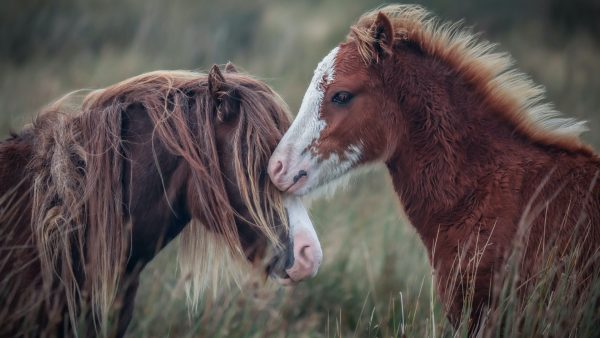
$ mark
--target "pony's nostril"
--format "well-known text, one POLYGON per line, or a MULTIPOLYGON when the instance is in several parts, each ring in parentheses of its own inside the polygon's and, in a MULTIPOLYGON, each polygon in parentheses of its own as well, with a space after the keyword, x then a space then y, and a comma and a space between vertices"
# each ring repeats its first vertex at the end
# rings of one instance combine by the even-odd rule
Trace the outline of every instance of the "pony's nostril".
POLYGON ((270 168, 269 169, 269 174, 274 178, 280 175, 284 172, 284 166, 282 162, 278 160, 271 164, 270 168))
POLYGON ((312 267, 314 263, 314 259, 312 250, 310 246, 306 245, 306 246, 302 247, 299 252, 300 259, 299 260, 303 265, 312 267))
POLYGON ((282 172, 284 167, 282 162, 281 161, 277 161, 275 169, 275 172, 278 173, 282 172))
POLYGON ((279 173, 283 172, 283 162, 279 161, 278 160, 276 164, 275 162, 275 170, 274 168, 275 174, 279 174, 279 173))

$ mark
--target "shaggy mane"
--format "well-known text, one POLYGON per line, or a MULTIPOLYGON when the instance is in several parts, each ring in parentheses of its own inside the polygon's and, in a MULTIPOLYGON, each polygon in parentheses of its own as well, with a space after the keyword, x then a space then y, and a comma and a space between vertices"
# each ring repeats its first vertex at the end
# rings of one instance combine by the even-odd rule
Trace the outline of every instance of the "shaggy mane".
POLYGON ((586 130, 585 121, 579 121, 573 118, 566 118, 550 104, 545 102, 545 89, 537 85, 526 75, 513 68, 514 62, 508 53, 496 52, 496 45, 486 41, 480 41, 477 35, 464 28, 461 22, 456 23, 442 22, 433 16, 423 7, 416 5, 390 5, 364 13, 352 28, 346 42, 355 41, 361 56, 367 64, 376 58, 376 51, 373 46, 375 41, 371 29, 380 11, 389 18, 394 30, 394 41, 407 40, 415 43, 426 53, 446 62, 463 75, 466 80, 478 84, 485 98, 512 122, 520 132, 537 142, 544 144, 555 145, 577 152, 592 153, 591 149, 580 141, 579 135, 586 130))
MULTIPOLYGON (((123 178, 127 152, 122 140, 122 114, 131 104, 142 104, 154 125, 152 144, 159 140, 172 153, 183 158, 191 168, 188 184, 196 193, 198 213, 204 216, 206 225, 194 219, 187 225, 179 236, 181 244, 178 258, 190 305, 195 306, 207 282, 215 282, 214 276, 233 266, 222 266, 222 261, 243 256, 234 217, 235 213, 228 199, 219 162, 215 137, 215 101, 209 92, 207 75, 188 71, 158 71, 137 76, 106 88, 89 93, 80 104, 68 105, 75 95, 67 95, 41 113, 29 129, 36 137, 29 169, 33 185, 32 240, 40 260, 44 290, 54 305, 66 304, 71 322, 76 328, 78 308, 90 305, 96 324, 106 326, 130 249, 131 228, 124 191, 123 178), (80 285, 76 277, 84 272, 86 285, 80 285), (53 293, 57 277, 62 291, 53 293), (74 253, 83 258, 79 263, 72 260, 74 253)), ((282 99, 266 85, 245 74, 224 73, 227 85, 233 88, 240 99, 238 127, 232 131, 231 139, 237 185, 252 218, 248 222, 257 228, 276 246, 280 239, 272 226, 277 218, 287 226, 282 196, 263 173, 270 155, 289 124, 288 108, 282 99)))

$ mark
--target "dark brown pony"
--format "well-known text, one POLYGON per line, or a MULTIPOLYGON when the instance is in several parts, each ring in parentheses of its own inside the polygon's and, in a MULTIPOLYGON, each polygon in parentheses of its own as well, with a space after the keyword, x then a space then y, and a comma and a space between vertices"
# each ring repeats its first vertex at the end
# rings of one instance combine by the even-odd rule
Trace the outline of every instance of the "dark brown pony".
POLYGON ((0 144, 0 336, 20 336, 123 335, 130 320, 141 270, 164 246, 181 233, 179 261, 191 305, 195 306, 206 281, 213 279, 211 274, 219 271, 236 269, 235 265, 223 265, 225 257, 234 261, 266 262, 265 271, 288 284, 315 275, 321 258, 320 246, 305 210, 297 198, 282 196, 267 178, 266 169, 269 157, 289 124, 286 104, 267 85, 237 71, 229 64, 224 76, 216 65, 208 75, 183 71, 160 71, 141 75, 87 95, 81 104, 69 109, 68 102, 74 95, 69 95, 44 111, 31 125, 0 144))
POLYGON ((471 293, 471 328, 475 325, 491 301, 495 276, 503 269, 510 253, 522 247, 521 281, 527 281, 536 274, 553 252, 558 254, 557 262, 574 250, 578 252, 580 266, 587 266, 581 277, 583 282, 600 266, 597 254, 600 247, 600 158, 577 137, 585 129, 583 123, 563 117, 543 101, 543 91, 522 74, 512 70, 512 61, 506 54, 493 52, 493 44, 477 41, 474 35, 455 24, 440 23, 420 6, 392 5, 364 14, 352 28, 346 41, 331 51, 318 66, 303 100, 298 116, 276 149, 270 161, 269 172, 271 179, 281 190, 302 195, 337 182, 349 172, 368 163, 384 162, 391 176, 394 187, 407 215, 428 250, 438 290, 447 314, 454 326, 459 325, 469 289, 471 293))

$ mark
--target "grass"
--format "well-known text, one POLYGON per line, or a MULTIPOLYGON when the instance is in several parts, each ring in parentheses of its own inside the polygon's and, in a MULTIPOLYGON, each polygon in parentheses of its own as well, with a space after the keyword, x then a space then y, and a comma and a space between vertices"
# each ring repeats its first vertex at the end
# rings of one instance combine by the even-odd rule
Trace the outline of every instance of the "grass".
POLYGON ((332 200, 315 202, 311 209, 311 217, 316 225, 324 252, 325 260, 317 277, 292 288, 282 288, 269 281, 250 279, 244 282, 241 289, 234 287, 217 290, 216 299, 208 295, 199 313, 188 316, 183 289, 171 289, 176 283, 176 244, 171 245, 156 258, 144 272, 140 291, 136 306, 135 319, 129 331, 130 336, 180 336, 185 333, 194 336, 219 337, 331 337, 398 336, 404 326, 405 334, 447 329, 440 307, 431 297, 431 275, 424 250, 414 230, 401 221, 397 212, 397 204, 384 170, 378 170, 357 180, 350 189, 339 194, 332 200), (436 322, 431 319, 432 312, 440 320, 436 322))
MULTIPOLYGON (((185 294, 176 277, 176 243, 172 244, 155 259, 144 272, 133 321, 128 333, 132 337, 412 337, 468 337, 468 315, 455 331, 446 320, 432 283, 432 275, 425 250, 413 228, 403 220, 386 171, 379 169, 355 180, 348 190, 338 193, 334 199, 313 203, 311 217, 316 225, 324 251, 325 259, 317 277, 292 288, 282 288, 269 281, 258 280, 252 275, 238 288, 234 286, 220 288, 213 297, 209 291, 197 313, 189 313, 185 301, 185 294)), ((582 279, 580 269, 575 268, 579 255, 576 247, 570 255, 557 260, 557 250, 547 250, 543 266, 535 281, 525 286, 520 282, 517 249, 505 268, 497 291, 500 296, 496 308, 488 313, 485 323, 478 333, 478 337, 596 337, 600 329, 600 271, 595 271, 587 284, 582 279)), ((471 295, 467 292, 463 314, 470 314, 469 299, 471 295)))
MULTIPOLYGON (((90 0, 85 6, 73 0, 60 0, 58 8, 41 1, 0 5, 0 36, 17 43, 14 53, 12 44, 0 44, 0 137, 28 122, 42 106, 72 90, 103 87, 143 72, 159 69, 207 69, 213 64, 231 61, 268 82, 279 91, 295 113, 317 62, 346 35, 349 25, 363 12, 381 4, 377 1, 339 2, 334 0, 314 1, 263 1, 254 3, 238 0, 218 4, 206 1, 174 0, 170 2, 122 0, 117 9, 97 0, 90 0)), ((176 240, 159 254, 144 272, 128 337, 362 337, 464 337, 467 333, 463 324, 457 333, 451 329, 442 311, 432 284, 432 276, 426 252, 413 228, 405 221, 386 172, 380 169, 355 179, 346 191, 338 192, 333 199, 312 203, 311 214, 324 250, 324 261, 317 277, 292 288, 283 288, 250 275, 241 288, 223 286, 207 293, 196 313, 189 313, 177 271, 176 240)), ((500 49, 512 52, 519 68, 547 87, 550 100, 568 115, 590 120, 591 130, 600 130, 600 118, 597 114, 600 106, 600 47, 596 37, 581 29, 567 36, 544 17, 544 9, 557 1, 524 2, 507 0, 500 5, 487 1, 466 0, 460 3, 426 0, 419 1, 444 18, 455 19, 466 18, 466 22, 485 32, 483 37, 501 43, 500 49)), ((550 265, 522 302, 516 295, 523 293, 507 274, 497 312, 492 313, 482 336, 595 337, 600 330, 598 310, 600 282, 594 281, 590 290, 581 290, 576 272, 550 265)), ((590 131, 583 138, 597 147, 600 143, 600 133, 590 131)))

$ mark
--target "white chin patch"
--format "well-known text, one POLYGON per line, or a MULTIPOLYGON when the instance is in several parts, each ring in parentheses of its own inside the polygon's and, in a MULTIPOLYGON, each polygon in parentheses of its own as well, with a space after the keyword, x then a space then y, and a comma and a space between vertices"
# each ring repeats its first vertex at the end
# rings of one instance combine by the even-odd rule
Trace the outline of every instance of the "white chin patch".
POLYGON ((344 152, 343 158, 336 154, 331 154, 328 159, 319 163, 313 159, 313 170, 308 170, 308 179, 304 187, 298 191, 304 194, 309 194, 313 198, 322 196, 327 197, 332 197, 338 187, 344 187, 348 182, 352 173, 357 170, 356 165, 361 159, 363 147, 360 143, 359 145, 350 145, 344 152))
POLYGON ((340 176, 316 187, 309 191, 303 197, 303 201, 308 208, 312 202, 320 198, 331 199, 339 189, 346 189, 353 180, 361 175, 369 172, 379 165, 376 163, 369 163, 367 164, 361 164, 360 166, 353 168, 340 176))

